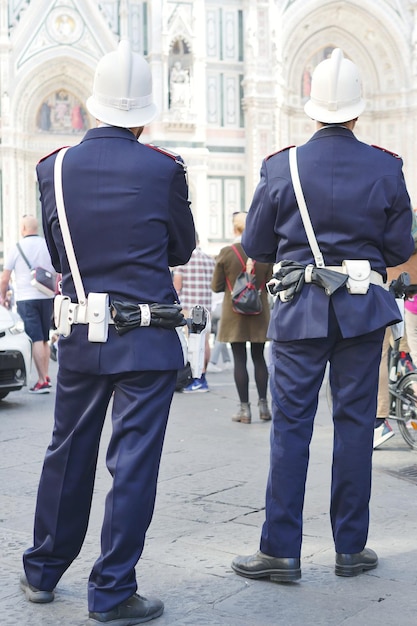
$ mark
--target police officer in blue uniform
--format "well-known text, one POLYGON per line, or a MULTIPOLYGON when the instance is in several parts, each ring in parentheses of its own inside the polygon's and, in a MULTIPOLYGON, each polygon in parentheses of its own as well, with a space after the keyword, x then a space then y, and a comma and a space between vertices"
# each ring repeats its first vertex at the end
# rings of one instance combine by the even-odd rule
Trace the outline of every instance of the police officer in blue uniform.
MULTIPOLYGON (((271 391, 273 400, 273 416, 270 469, 266 494, 266 518, 262 530, 259 551, 252 555, 236 557, 231 565, 237 574, 250 578, 268 578, 277 582, 298 580, 301 576, 302 518, 309 450, 319 393, 327 363, 330 367, 330 382, 333 398, 334 438, 330 514, 336 554, 335 574, 343 576, 353 576, 377 566, 377 554, 367 546, 374 423, 376 413, 378 370, 385 327, 401 320, 393 295, 381 284, 386 278, 386 268, 407 261, 414 249, 411 233, 411 206, 403 176, 401 159, 396 155, 358 141, 353 132, 357 118, 364 109, 358 68, 336 48, 330 57, 318 65, 313 75, 310 100, 305 105, 305 112, 317 122, 317 130, 308 142, 297 149, 299 178, 316 239, 326 266, 345 282, 329 296, 323 287, 307 280, 306 266, 311 270, 315 263, 298 206, 290 172, 288 149, 281 151, 263 161, 260 180, 249 211, 242 243, 247 254, 260 262, 289 261, 304 275, 288 301, 277 297, 267 335, 272 339, 271 391), (347 286, 342 265, 344 260, 369 261, 372 272, 367 293, 354 293, 347 286)), ((285 274, 281 268, 276 277, 282 280, 285 274)))
MULTIPOLYGON (((159 600, 149 600, 137 594, 135 566, 142 553, 146 532, 152 518, 160 459, 168 415, 176 383, 177 370, 183 366, 183 353, 177 331, 152 325, 135 328, 120 336, 114 325, 109 325, 107 342, 88 341, 88 324, 73 325, 69 336, 59 338, 59 369, 57 382, 54 431, 45 459, 37 499, 33 546, 25 552, 21 586, 30 602, 52 602, 57 583, 81 549, 88 525, 100 437, 107 409, 112 398, 112 433, 105 462, 112 477, 112 485, 106 499, 100 554, 92 569, 88 584, 89 624, 107 623, 121 626, 145 622, 163 614, 163 603, 159 600)), ((75 254, 86 293, 106 293, 122 302, 172 305, 177 299, 168 267, 187 263, 195 246, 195 229, 189 202, 185 168, 181 158, 137 141, 144 127, 152 121, 158 112, 152 98, 152 80, 148 64, 140 55, 133 53, 127 41, 121 41, 117 50, 104 56, 96 68, 93 93, 87 102, 88 111, 98 120, 97 127, 88 131, 80 143, 68 150, 64 157, 62 173, 64 202, 75 254)), ((55 269, 62 274, 62 292, 76 303, 76 294, 57 214, 54 184, 55 153, 43 159, 37 167, 42 206, 44 231, 55 269)))

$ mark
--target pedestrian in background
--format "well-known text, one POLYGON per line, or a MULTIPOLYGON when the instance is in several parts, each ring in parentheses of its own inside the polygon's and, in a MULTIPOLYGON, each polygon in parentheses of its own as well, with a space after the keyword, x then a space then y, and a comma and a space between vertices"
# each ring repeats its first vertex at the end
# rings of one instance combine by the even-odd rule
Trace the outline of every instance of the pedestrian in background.
MULTIPOLYGON (((188 262, 195 245, 195 230, 189 203, 185 169, 180 157, 138 141, 145 125, 155 118, 157 110, 152 97, 152 79, 149 65, 142 56, 133 52, 128 41, 121 41, 117 50, 104 56, 97 65, 92 96, 87 101, 88 112, 97 120, 97 127, 89 130, 79 144, 67 150, 62 163, 63 198, 74 250, 86 294, 109 295, 110 302, 121 301, 140 308, 150 325, 136 326, 121 336, 110 323, 106 342, 89 341, 87 324, 81 318, 68 335, 59 337, 59 362, 53 435, 44 460, 36 507, 33 545, 24 553, 21 586, 29 600, 36 603, 52 602, 56 585, 82 548, 89 520, 100 440, 105 417, 111 401, 112 431, 105 460, 113 482, 106 499, 101 538, 101 551, 90 573, 88 583, 89 626, 103 623, 113 626, 134 625, 154 619, 163 613, 163 602, 138 595, 135 567, 143 551, 146 532, 153 514, 161 452, 178 370, 183 366, 183 350, 176 330, 153 325, 147 304, 171 305, 176 302, 169 266, 188 262)), ((54 183, 56 152, 42 159, 37 168, 45 234, 55 269, 62 274, 62 293, 77 304, 77 297, 57 213, 54 183)), ((106 311, 96 307, 89 314, 105 317, 106 311)))
POLYGON ((229 352, 228 344, 224 342, 220 342, 217 337, 220 330, 220 322, 224 296, 224 292, 220 292, 218 293, 212 292, 211 321, 211 331, 213 335, 213 346, 211 350, 209 363, 207 368, 209 372, 213 372, 218 373, 222 371, 221 367, 217 365, 220 357, 221 357, 224 367, 227 368, 231 367, 231 360, 229 352))
MULTIPOLYGON (((376 449, 385 443, 395 435, 394 431, 389 421, 390 407, 389 378, 389 372, 388 365, 390 348, 393 342, 391 329, 388 327, 385 332, 383 341, 379 374, 377 405, 377 409, 374 432, 373 448, 376 449)), ((416 342, 415 339, 417 335, 416 331, 415 318, 417 318, 408 308, 408 302, 406 299, 405 304, 405 313, 404 334, 400 341, 399 350, 405 353, 405 361, 410 357, 414 365, 413 352, 415 353, 416 342)), ((417 284, 417 255, 415 251, 407 262, 393 268, 387 268, 387 284, 399 277, 402 272, 408 272, 411 284, 417 284)))
MULTIPOLYGON (((295 193, 287 148, 263 160, 260 180, 250 208, 242 244, 248 255, 261 262, 287 261, 287 267, 302 267, 287 276, 287 298, 277 297, 269 330, 272 341, 271 391, 273 402, 270 469, 266 492, 266 517, 262 530, 259 551, 252 555, 236 557, 231 566, 236 573, 249 578, 269 578, 276 582, 298 580, 301 576, 300 560, 303 529, 303 509, 310 443, 320 390, 328 362, 333 405, 334 438, 330 514, 336 554, 335 574, 341 576, 354 576, 377 566, 377 554, 366 546, 368 536, 374 426, 377 400, 378 373, 385 327, 402 320, 394 297, 384 286, 387 266, 395 266, 407 260, 415 248, 411 234, 411 208, 399 157, 359 141, 353 133, 357 119, 364 109, 358 67, 335 48, 330 57, 319 64, 313 73, 310 99, 305 106, 305 114, 317 121, 315 135, 295 153, 302 190, 314 233, 328 272, 328 282, 320 282, 295 193), (349 284, 342 265, 345 260, 361 261, 357 278, 368 277, 367 285, 355 294, 354 270, 349 271, 349 284), (330 284, 330 278, 337 289, 329 296, 323 287, 330 284)), ((279 271, 277 280, 286 275, 279 271)))
POLYGON ((246 213, 240 212, 233 215, 233 222, 234 240, 233 244, 222 248, 217 258, 211 287, 214 292, 225 292, 223 302, 218 340, 222 342, 230 342, 234 363, 234 379, 239 399, 239 406, 236 413, 232 416, 232 420, 247 424, 251 423, 252 414, 249 399, 249 377, 247 365, 247 342, 250 342, 250 350, 254 368, 254 374, 258 397, 259 416, 261 420, 266 421, 271 420, 271 414, 267 403, 268 370, 265 359, 264 352, 270 313, 266 289, 266 283, 272 276, 272 264, 255 263, 256 283, 261 292, 262 312, 258 315, 245 315, 235 312, 232 307, 231 290, 237 277, 242 272, 242 263, 233 248, 234 244, 245 265, 249 258, 240 243, 246 220, 246 213))
POLYGON ((22 238, 11 250, 6 260, 0 281, 1 297, 6 302, 12 272, 14 272, 16 291, 16 304, 17 310, 24 323, 25 331, 32 340, 32 353, 38 379, 34 386, 29 389, 30 393, 38 395, 50 392, 51 382, 49 375, 49 361, 50 357, 49 336, 52 322, 53 298, 41 292, 30 283, 32 279, 31 270, 23 256, 22 251, 33 269, 39 266, 55 275, 55 271, 52 265, 50 255, 44 238, 38 234, 38 219, 32 215, 27 215, 22 218, 20 225, 20 230, 22 238))
MULTIPOLYGON (((212 292, 211 291, 211 281, 215 263, 213 258, 201 249, 198 235, 196 232, 196 246, 188 263, 182 266, 172 268, 173 274, 173 284, 178 294, 184 316, 189 317, 194 306, 201 305, 211 311, 212 292)), ((182 393, 200 393, 209 391, 206 375, 207 366, 210 358, 209 332, 205 334, 205 345, 204 366, 202 374, 199 378, 194 378, 187 386, 182 389, 182 393)))

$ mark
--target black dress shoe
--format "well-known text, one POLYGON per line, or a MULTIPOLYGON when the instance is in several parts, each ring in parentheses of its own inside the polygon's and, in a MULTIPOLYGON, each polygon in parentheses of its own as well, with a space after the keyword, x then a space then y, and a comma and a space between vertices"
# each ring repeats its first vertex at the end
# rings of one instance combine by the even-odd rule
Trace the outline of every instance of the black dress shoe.
POLYGON ((34 603, 48 603, 54 601, 54 591, 50 591, 40 590, 30 585, 24 573, 20 578, 20 585, 21 589, 25 592, 26 598, 30 601, 34 603))
POLYGON ((339 576, 351 577, 356 576, 365 571, 371 570, 377 567, 378 563, 378 558, 376 553, 370 549, 366 548, 359 553, 351 554, 346 554, 336 553, 336 557, 335 574, 339 576))
POLYGON ((251 579, 268 578, 273 582, 289 582, 301 579, 300 558, 280 558, 269 556, 259 551, 252 556, 239 556, 234 559, 231 566, 235 573, 251 579))
POLYGON ((153 599, 147 599, 137 594, 135 594, 112 610, 107 612, 89 612, 89 618, 85 626, 95 625, 104 623, 116 626, 132 626, 146 622, 158 617, 163 613, 164 605, 161 600, 153 599))

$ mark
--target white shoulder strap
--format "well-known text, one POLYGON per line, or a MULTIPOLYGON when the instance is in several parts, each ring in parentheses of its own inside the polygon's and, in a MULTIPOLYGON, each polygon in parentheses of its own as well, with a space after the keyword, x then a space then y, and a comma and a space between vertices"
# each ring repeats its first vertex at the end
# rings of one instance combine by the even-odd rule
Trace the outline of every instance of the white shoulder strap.
POLYGON ((73 246, 65 209, 63 194, 62 179, 62 165, 63 159, 68 148, 63 148, 57 154, 54 167, 54 181, 55 195, 58 217, 68 260, 79 304, 86 305, 86 297, 73 246))
POLYGON ((294 147, 289 149, 289 159, 290 169, 294 190, 305 230, 311 250, 312 250, 315 261, 316 267, 325 267, 324 260, 316 239, 302 189, 298 170, 296 148, 294 147))

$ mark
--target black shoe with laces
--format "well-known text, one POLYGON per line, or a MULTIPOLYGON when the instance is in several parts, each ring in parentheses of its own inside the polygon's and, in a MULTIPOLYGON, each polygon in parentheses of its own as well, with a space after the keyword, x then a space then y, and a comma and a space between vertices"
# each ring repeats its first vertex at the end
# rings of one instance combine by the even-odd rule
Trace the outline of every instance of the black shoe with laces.
POLYGON ((231 565, 234 572, 247 578, 254 579, 268 578, 273 582, 292 582, 301 579, 300 558, 280 558, 267 555, 258 550, 255 554, 248 556, 236 556, 231 565))
POLYGON ((24 573, 20 578, 20 586, 29 601, 35 603, 51 603, 54 599, 54 590, 50 591, 42 590, 36 588, 31 585, 28 581, 24 573))
POLYGON ((372 549, 366 548, 359 553, 347 554, 336 553, 336 557, 335 574, 339 576, 351 577, 359 575, 363 572, 371 570, 377 567, 378 563, 378 558, 376 553, 372 549))
POLYGON ((105 612, 89 612, 89 618, 85 626, 91 626, 104 623, 115 626, 133 626, 137 624, 141 624, 156 618, 163 614, 164 604, 159 599, 148 599, 143 597, 138 594, 135 594, 112 610, 105 612))

